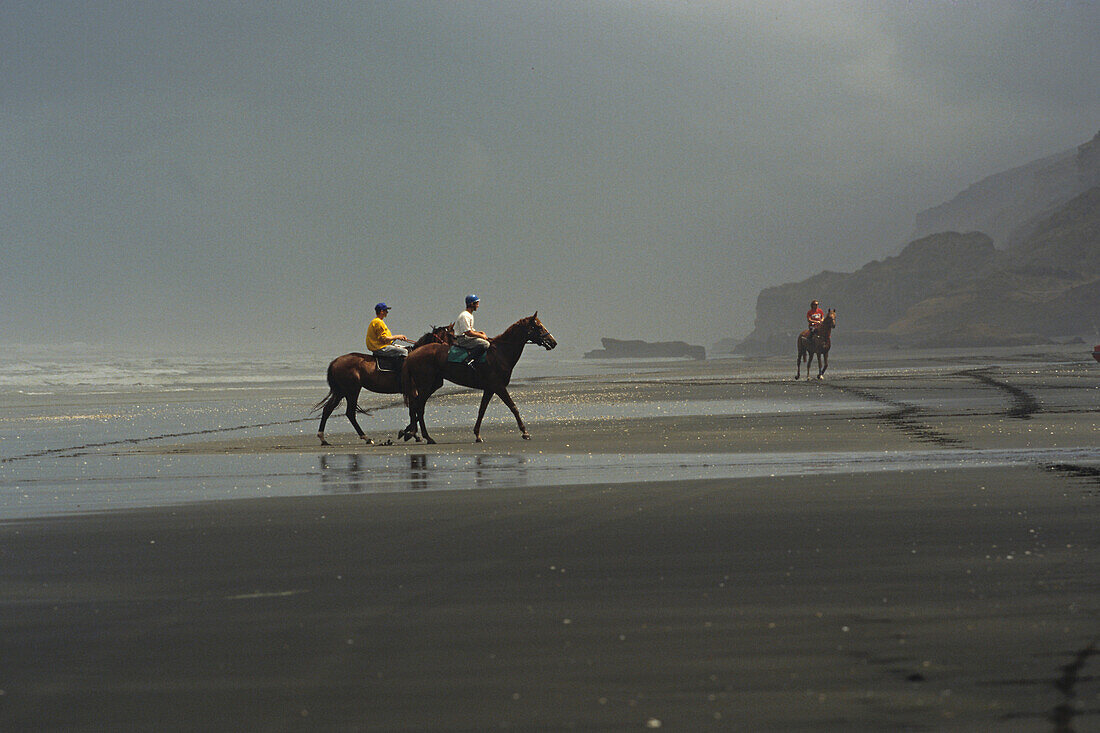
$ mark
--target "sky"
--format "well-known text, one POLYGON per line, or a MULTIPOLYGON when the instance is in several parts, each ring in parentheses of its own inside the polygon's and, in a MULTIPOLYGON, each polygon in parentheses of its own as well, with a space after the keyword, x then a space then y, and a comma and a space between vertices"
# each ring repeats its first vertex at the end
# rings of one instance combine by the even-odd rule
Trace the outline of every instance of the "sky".
POLYGON ((751 332, 759 290, 828 270, 847 271, 897 253, 909 239, 916 212, 942 203, 981 178, 1084 143, 1100 131, 1100 2, 740 2, 623 0, 612 2, 315 2, 229 1, 63 2, 10 0, 0 10, 0 344, 116 345, 152 349, 228 348, 333 353, 360 350, 375 302, 388 302, 390 328, 413 338, 457 315, 468 292, 482 297, 476 325, 494 335, 535 310, 568 355, 600 347, 601 336, 710 344, 751 332))

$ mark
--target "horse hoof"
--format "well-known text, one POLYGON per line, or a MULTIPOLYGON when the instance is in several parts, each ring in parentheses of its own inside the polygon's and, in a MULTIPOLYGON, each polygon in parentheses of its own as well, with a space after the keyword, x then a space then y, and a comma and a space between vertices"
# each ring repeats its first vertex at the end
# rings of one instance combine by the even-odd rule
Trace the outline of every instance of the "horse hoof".
POLYGON ((413 438, 414 435, 403 431, 399 433, 399 437, 406 442, 413 438))
POLYGON ((479 436, 475 436, 475 441, 476 443, 480 443, 484 442, 482 438, 479 436))
POLYGON ((436 441, 435 441, 429 437, 426 441, 428 445, 429 444, 432 445, 436 444, 436 441))
POLYGON ((370 438, 364 435, 365 436, 360 436, 361 440, 363 440, 366 444, 370 445, 373 445, 374 443, 373 439, 370 438))
POLYGON ((526 433, 523 433, 521 437, 525 440, 530 440, 531 438, 530 434, 526 433))
POLYGON ((327 440, 321 439, 320 444, 323 446, 328 446, 331 444, 326 441, 327 440))

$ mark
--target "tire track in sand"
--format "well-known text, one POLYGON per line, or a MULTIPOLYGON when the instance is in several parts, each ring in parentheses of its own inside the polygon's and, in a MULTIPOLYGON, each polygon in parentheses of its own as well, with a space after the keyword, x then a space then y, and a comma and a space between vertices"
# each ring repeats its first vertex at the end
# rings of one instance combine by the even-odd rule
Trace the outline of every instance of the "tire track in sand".
POLYGON ((886 405, 894 409, 874 417, 886 423, 891 427, 899 430, 917 442, 934 444, 945 447, 956 447, 963 446, 964 442, 932 427, 918 419, 923 409, 911 404, 890 399, 866 389, 826 383, 828 387, 874 402, 886 405))

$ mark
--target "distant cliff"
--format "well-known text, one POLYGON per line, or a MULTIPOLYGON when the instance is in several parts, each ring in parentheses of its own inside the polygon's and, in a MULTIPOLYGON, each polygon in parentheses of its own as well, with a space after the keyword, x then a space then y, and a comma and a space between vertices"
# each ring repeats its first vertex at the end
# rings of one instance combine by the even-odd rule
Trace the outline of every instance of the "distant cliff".
POLYGON ((593 350, 585 353, 583 358, 645 358, 686 357, 700 360, 705 359, 705 348, 701 346, 690 345, 682 341, 664 342, 647 342, 640 340, 619 340, 611 338, 602 338, 603 349, 593 350))
POLYGON ((1036 224, 1047 217, 1071 199, 1100 184, 1100 133, 1091 140, 1080 146, 986 178, 974 184, 949 201, 917 214, 915 220, 914 239, 945 231, 980 231, 990 236, 999 248, 1012 247, 1031 234, 1036 224))
POLYGON ((782 353, 792 348, 811 297, 838 311, 838 325, 833 344, 943 346, 1035 343, 1069 336, 1094 334, 1100 307, 1100 186, 1093 186, 1027 225, 1029 231, 1007 250, 995 249, 991 236, 978 232, 942 232, 909 243, 898 256, 867 264, 855 273, 823 272, 804 281, 767 288, 758 295, 754 332, 735 349, 743 353, 782 353))

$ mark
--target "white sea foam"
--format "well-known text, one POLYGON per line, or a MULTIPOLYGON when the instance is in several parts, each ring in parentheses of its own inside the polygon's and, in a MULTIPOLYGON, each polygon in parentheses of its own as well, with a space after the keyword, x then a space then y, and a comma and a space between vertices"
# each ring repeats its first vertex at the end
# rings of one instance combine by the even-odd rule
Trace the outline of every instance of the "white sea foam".
POLYGON ((24 350, 15 356, 0 356, 0 392, 30 395, 39 394, 120 393, 153 389, 182 390, 206 387, 233 386, 243 387, 276 384, 291 385, 297 382, 323 382, 327 361, 308 356, 281 361, 257 360, 248 356, 232 355, 222 358, 183 358, 143 357, 124 354, 109 356, 45 350, 32 354, 24 350))

